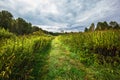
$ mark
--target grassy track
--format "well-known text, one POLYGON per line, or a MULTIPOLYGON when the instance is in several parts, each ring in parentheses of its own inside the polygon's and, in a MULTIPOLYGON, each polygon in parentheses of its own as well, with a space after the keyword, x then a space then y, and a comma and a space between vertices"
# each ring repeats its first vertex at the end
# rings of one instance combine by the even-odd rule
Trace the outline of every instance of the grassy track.
POLYGON ((79 67, 82 66, 81 63, 78 62, 70 58, 70 54, 71 54, 69 50, 64 46, 62 45, 58 37, 57 37, 52 41, 50 54, 49 59, 48 63, 49 61, 48 67, 49 65, 49 73, 47 75, 46 80, 83 80, 83 79, 85 75, 85 73, 82 68, 79 67))

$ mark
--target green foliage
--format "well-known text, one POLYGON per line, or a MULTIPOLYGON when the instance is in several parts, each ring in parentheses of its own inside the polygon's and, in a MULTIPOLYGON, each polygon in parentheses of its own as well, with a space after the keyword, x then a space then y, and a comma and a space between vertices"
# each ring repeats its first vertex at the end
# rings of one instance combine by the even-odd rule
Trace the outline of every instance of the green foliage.
POLYGON ((116 30, 120 29, 120 25, 115 21, 112 21, 108 24, 105 20, 104 22, 98 22, 96 26, 96 29, 94 23, 92 23, 90 27, 88 28, 90 29, 85 28, 84 32, 91 31, 96 31, 109 30, 116 30))
POLYGON ((14 28, 16 28, 15 32, 13 33, 16 33, 20 35, 28 34, 32 32, 32 24, 27 22, 23 19, 22 18, 18 18, 18 20, 17 18, 14 24, 14 28))
POLYGON ((86 27, 84 31, 84 32, 88 32, 88 28, 86 27))
POLYGON ((45 33, 43 31, 39 30, 40 31, 33 32, 32 35, 43 36, 45 36, 45 33))
MULTIPOLYGON (((119 51, 120 53, 120 41, 119 43, 120 37, 119 33, 120 31, 112 30, 108 31, 100 31, 85 33, 79 33, 69 34, 63 38, 62 39, 65 45, 66 43, 69 47, 70 45, 71 51, 73 51, 77 53, 81 52, 82 51, 84 52, 89 51, 86 53, 93 53, 104 56, 104 58, 107 62, 107 58, 108 56, 111 57, 115 57, 120 56, 119 51)), ((117 58, 113 59, 115 58, 110 58, 114 60, 108 61, 109 64, 109 62, 113 63, 114 61, 116 62, 117 60, 117 63, 119 59, 115 60, 117 58)), ((99 58, 101 58, 100 56, 99 58)))
POLYGON ((120 34, 119 36, 120 31, 118 30, 107 30, 105 31, 96 31, 92 32, 78 33, 72 33, 61 36, 60 38, 63 43, 64 44, 68 46, 70 50, 71 51, 73 52, 75 56, 72 58, 76 59, 77 59, 85 65, 87 66, 85 67, 95 66, 93 67, 97 70, 91 69, 94 71, 96 71, 91 74, 94 75, 95 80, 113 80, 120 79, 119 75, 120 73, 120 63, 119 65, 120 61, 120 34), (102 69, 98 69, 99 66, 102 69), (113 71, 113 72, 110 71, 114 70, 113 71), (76 58, 75 57, 76 55, 76 58), (96 66, 98 67, 95 67, 96 66))
POLYGON ((94 74, 95 72, 94 76, 96 80, 119 80, 120 78, 119 74, 120 76, 120 70, 119 69, 115 67, 116 68, 109 67, 99 66, 98 67, 97 66, 95 70, 94 74))
POLYGON ((97 30, 105 30, 109 29, 109 27, 107 23, 108 22, 98 22, 96 29, 97 30))
POLYGON ((4 10, 0 12, 0 27, 7 29, 9 29, 11 25, 12 19, 13 17, 11 13, 7 11, 4 10))
POLYGON ((109 23, 112 28, 113 26, 113 29, 120 29, 120 28, 119 24, 115 21, 112 21, 109 23))
POLYGON ((0 28, 0 39, 3 38, 8 38, 16 36, 3 28, 0 28))
POLYGON ((92 23, 89 29, 89 31, 94 31, 95 26, 94 23, 92 23))
POLYGON ((4 28, 5 30, 9 30, 11 32, 16 34, 17 35, 24 35, 32 33, 40 30, 41 31, 45 34, 48 34, 50 32, 43 30, 37 26, 31 26, 33 25, 22 18, 20 18, 14 19, 11 13, 7 11, 3 10, 0 12, 0 28, 4 28))
MULTIPOLYGON (((5 35, 3 34, 2 39, 1 41, 0 39, 0 45, 1 43, 0 50, 0 80, 19 80, 17 79, 24 80, 32 80, 37 76, 35 75, 34 74, 35 64, 37 64, 38 63, 37 60, 40 59, 42 59, 38 61, 40 61, 42 62, 38 62, 44 64, 46 61, 41 61, 44 58, 42 57, 39 56, 44 56, 44 57, 47 56, 48 54, 46 55, 42 54, 44 49, 45 50, 46 50, 45 52, 44 50, 44 54, 47 51, 47 50, 46 49, 50 46, 51 38, 52 37, 30 36, 14 37, 13 38, 5 39, 3 37, 6 35, 10 35, 12 33, 7 32, 7 34, 5 32, 5 35), (40 55, 38 56, 40 57, 39 58, 36 58, 38 54, 40 55)), ((41 65, 38 67, 43 67, 43 65, 41 65)), ((3 30, 4 32, 4 29, 3 30)))

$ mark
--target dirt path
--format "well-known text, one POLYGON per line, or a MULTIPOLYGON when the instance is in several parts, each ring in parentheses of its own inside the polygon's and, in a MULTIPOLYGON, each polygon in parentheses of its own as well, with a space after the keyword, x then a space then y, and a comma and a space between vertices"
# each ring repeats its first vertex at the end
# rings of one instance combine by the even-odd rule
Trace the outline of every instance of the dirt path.
POLYGON ((70 55, 71 53, 66 47, 62 45, 59 39, 59 37, 57 37, 52 41, 50 54, 48 63, 49 69, 48 76, 47 74, 46 80, 84 80, 85 73, 80 66, 82 67, 83 65, 79 63, 79 62, 72 59, 71 59, 70 55))

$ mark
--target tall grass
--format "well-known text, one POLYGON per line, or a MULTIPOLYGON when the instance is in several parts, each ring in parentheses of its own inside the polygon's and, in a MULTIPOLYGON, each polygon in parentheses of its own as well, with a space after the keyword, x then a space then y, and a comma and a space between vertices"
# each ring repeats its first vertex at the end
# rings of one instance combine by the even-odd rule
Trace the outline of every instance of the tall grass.
MULTIPOLYGON (((120 73, 120 43, 120 33, 119 35, 120 31, 118 30, 109 30, 105 31, 97 31, 93 32, 77 33, 73 33, 61 36, 60 38, 63 43, 64 44, 68 46, 71 51, 75 53, 74 59, 75 58, 79 60, 84 64, 87 66, 96 66, 97 71, 98 69, 99 74, 99 76, 102 76, 101 80, 105 80, 109 79, 110 75, 114 77, 109 80, 113 79, 117 79, 119 78, 120 80, 120 77, 118 77, 120 73), (104 71, 107 74, 106 75, 102 75, 104 74, 100 71, 104 71), (100 66, 103 66, 103 68, 99 69, 97 68, 100 66), (106 69, 108 68, 109 69, 108 71, 106 69), (103 70, 105 70, 107 71, 105 71, 103 70), (112 71, 114 72, 111 72, 112 71)), ((97 77, 98 79, 98 73, 95 72, 95 74, 97 77)))
MULTIPOLYGON (((0 40, 1 45, 0 48, 0 80, 34 80, 36 76, 33 72, 35 68, 35 64, 37 64, 36 54, 37 56, 38 54, 42 56, 43 55, 42 53, 44 50, 44 54, 46 52, 48 47, 50 46, 51 38, 52 37, 36 36, 30 36, 14 37, 8 37, 9 35, 12 36, 12 33, 10 33, 6 31, 2 30, 4 31, 0 40)), ((46 61, 42 61, 43 64, 46 61)), ((42 59, 42 57, 39 58, 42 59)), ((42 62, 37 62, 40 63, 42 62)), ((41 67, 43 66, 38 66, 41 67)))
POLYGON ((4 28, 0 28, 0 38, 8 38, 16 36, 15 35, 11 33, 10 32, 5 30, 4 28))

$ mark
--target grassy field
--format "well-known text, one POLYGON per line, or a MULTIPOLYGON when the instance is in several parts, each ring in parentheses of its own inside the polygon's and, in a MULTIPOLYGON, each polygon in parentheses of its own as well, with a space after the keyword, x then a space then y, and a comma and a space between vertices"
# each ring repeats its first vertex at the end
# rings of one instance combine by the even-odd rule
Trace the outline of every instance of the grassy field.
POLYGON ((73 33, 65 34, 57 36, 40 35, 35 35, 31 34, 31 35, 18 36, 3 29, 0 29, 0 80, 119 80, 120 78, 120 34, 119 36, 120 31, 118 30, 98 31, 93 32, 77 33, 73 33))
POLYGON ((81 33, 67 34, 60 37, 62 43, 65 45, 69 47, 69 51, 73 52, 73 54, 71 54, 71 58, 76 59, 82 63, 86 68, 86 74, 87 80, 116 80, 120 79, 119 74, 120 76, 120 44, 119 39, 120 41, 120 34, 119 36, 120 31, 118 30, 110 30, 106 31, 99 31, 91 32, 81 33))
POLYGON ((46 36, 28 35, 22 36, 17 36, 4 30, 5 29, 1 29, 0 34, 1 34, 0 37, 0 80, 36 80, 37 76, 38 77, 40 78, 38 80, 41 78, 41 74, 45 74, 44 73, 43 71, 40 71, 44 66, 46 64, 47 56, 49 55, 48 51, 50 47, 51 43, 52 37, 46 36))
POLYGON ((49 72, 47 76, 46 80, 77 80, 75 79, 83 80, 85 76, 85 73, 83 69, 81 68, 80 67, 81 63, 71 58, 70 59, 70 54, 73 54, 63 45, 62 45, 59 39, 59 37, 56 37, 52 42, 49 61, 49 66, 48 64, 49 68, 49 72))

